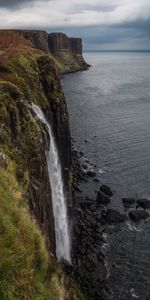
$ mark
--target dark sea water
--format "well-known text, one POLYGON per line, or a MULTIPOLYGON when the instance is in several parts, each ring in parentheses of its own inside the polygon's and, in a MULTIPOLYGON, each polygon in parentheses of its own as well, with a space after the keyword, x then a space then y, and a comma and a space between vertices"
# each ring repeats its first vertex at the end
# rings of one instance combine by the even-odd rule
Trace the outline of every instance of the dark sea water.
MULTIPOLYGON (((85 60, 93 66, 87 71, 66 75, 62 81, 70 116, 71 133, 78 148, 83 151, 86 157, 96 165, 96 170, 101 183, 109 185, 115 194, 110 205, 114 208, 123 211, 122 198, 125 197, 145 198, 150 199, 150 53, 113 53, 91 53, 85 54, 85 60), (84 143, 86 138, 89 143, 84 143)), ((106 237, 107 243, 109 261, 110 275, 108 282, 113 292, 111 299, 116 300, 128 300, 133 299, 150 300, 150 218, 137 225, 129 221, 122 225, 111 227, 106 237)), ((96 183, 92 183, 85 187, 87 192, 94 197, 94 191, 98 188, 96 183)))

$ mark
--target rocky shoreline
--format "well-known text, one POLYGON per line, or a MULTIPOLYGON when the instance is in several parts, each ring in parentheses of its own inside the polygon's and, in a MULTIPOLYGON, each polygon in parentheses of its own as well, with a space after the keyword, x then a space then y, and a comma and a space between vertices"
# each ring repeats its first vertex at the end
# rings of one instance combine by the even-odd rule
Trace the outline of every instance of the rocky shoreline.
POLYGON ((107 232, 110 226, 126 222, 127 220, 131 220, 131 222, 138 222, 144 220, 150 216, 148 209, 150 208, 150 201, 146 199, 140 199, 124 198, 122 199, 124 206, 124 214, 118 211, 109 207, 109 205, 113 196, 113 192, 108 186, 101 184, 96 171, 96 164, 87 160, 84 156, 84 153, 75 147, 73 140, 72 151, 73 184, 72 189, 72 206, 70 203, 70 215, 73 222, 73 228, 72 257, 73 265, 70 271, 71 275, 83 288, 86 293, 87 290, 89 299, 96 299, 106 300, 110 299, 111 291, 107 285, 110 269, 107 257, 107 232), (91 181, 96 182, 99 187, 95 198, 91 198, 82 190, 81 185, 83 183, 87 184, 91 181))

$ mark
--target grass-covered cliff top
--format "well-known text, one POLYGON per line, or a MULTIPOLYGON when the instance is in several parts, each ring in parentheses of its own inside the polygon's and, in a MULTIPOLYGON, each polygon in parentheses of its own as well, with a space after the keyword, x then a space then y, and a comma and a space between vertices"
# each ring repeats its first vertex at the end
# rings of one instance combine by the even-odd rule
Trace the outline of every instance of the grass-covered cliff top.
MULTIPOLYGON (((58 72, 53 58, 44 54, 40 51, 32 48, 30 43, 12 31, 1 31, 0 34, 0 299, 3 300, 63 300, 78 300, 85 299, 77 286, 69 279, 64 275, 54 256, 48 249, 46 245, 47 236, 41 231, 40 226, 44 222, 42 214, 40 222, 30 212, 28 204, 32 199, 33 210, 37 211, 43 203, 36 203, 34 194, 38 196, 37 190, 42 183, 39 179, 40 173, 42 177, 45 171, 42 164, 44 159, 42 155, 44 151, 42 144, 42 134, 40 126, 35 120, 29 109, 31 102, 33 102, 40 106, 44 111, 50 110, 55 113, 58 106, 62 106, 62 92, 58 77, 58 72)), ((63 118, 64 126, 67 121, 67 116, 64 112, 63 118)))

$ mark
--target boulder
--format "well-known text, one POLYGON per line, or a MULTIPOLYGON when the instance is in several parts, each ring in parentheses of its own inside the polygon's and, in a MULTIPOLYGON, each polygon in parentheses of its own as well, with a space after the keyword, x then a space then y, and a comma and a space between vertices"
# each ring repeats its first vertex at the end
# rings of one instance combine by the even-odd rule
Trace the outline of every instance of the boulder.
POLYGON ((90 170, 90 171, 87 172, 87 175, 90 177, 94 178, 96 175, 96 173, 95 172, 90 170))
POLYGON ((74 184, 73 186, 74 190, 80 193, 82 193, 82 192, 78 186, 79 185, 74 184))
POLYGON ((96 182, 100 182, 100 180, 96 178, 94 178, 93 181, 96 182))
POLYGON ((145 220, 146 219, 150 216, 148 212, 144 210, 133 210, 135 211, 131 211, 129 214, 130 218, 134 221, 137 222, 141 220, 145 220))
POLYGON ((136 200, 133 198, 123 198, 122 200, 125 207, 125 208, 129 208, 133 206, 134 205, 136 200))
POLYGON ((103 185, 100 187, 100 191, 101 191, 108 196, 111 197, 113 196, 113 192, 111 191, 110 187, 106 186, 108 185, 103 185))
POLYGON ((138 199, 137 202, 138 205, 144 209, 150 209, 150 200, 146 199, 138 199))
POLYGON ((78 153, 82 156, 85 154, 83 153, 85 152, 81 151, 78 153))
POLYGON ((126 221, 127 219, 126 215, 124 215, 117 211, 113 209, 108 209, 106 217, 106 220, 109 225, 120 223, 122 223, 126 221))
POLYGON ((98 205, 99 204, 106 205, 110 203, 110 198, 103 193, 102 192, 98 192, 96 201, 98 205))

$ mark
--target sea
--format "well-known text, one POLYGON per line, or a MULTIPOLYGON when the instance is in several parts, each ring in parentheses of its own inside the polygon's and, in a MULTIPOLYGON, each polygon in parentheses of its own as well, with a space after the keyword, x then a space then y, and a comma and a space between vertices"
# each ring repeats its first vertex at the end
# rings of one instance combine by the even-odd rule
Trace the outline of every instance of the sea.
MULTIPOLYGON (((143 198, 150 199, 150 52, 92 52, 84 53, 84 58, 92 66, 88 71, 66 75, 62 80, 62 84, 68 107, 70 120, 71 134, 75 144, 78 149, 83 152, 86 159, 92 162, 101 184, 106 184, 111 188, 114 194, 110 206, 115 209, 124 213, 122 198, 127 197, 131 197, 136 199, 143 198)), ((133 299, 150 300, 150 218, 137 224, 129 220, 121 225, 110 226, 106 235, 107 245, 107 252, 109 264, 109 273, 108 284, 112 291, 110 299, 117 300, 128 300, 133 299)), ((91 181, 89 185, 85 184, 86 193, 94 198, 99 187, 99 183, 91 181)))

